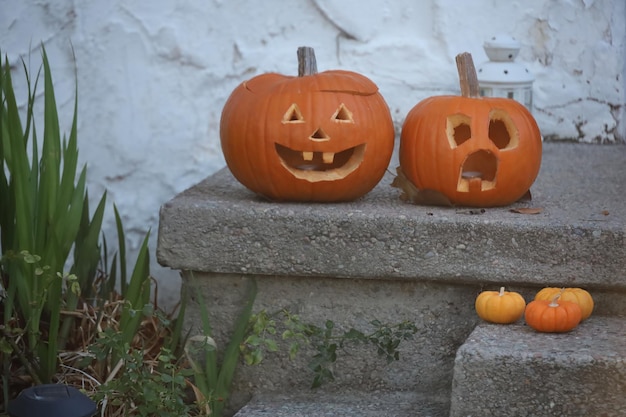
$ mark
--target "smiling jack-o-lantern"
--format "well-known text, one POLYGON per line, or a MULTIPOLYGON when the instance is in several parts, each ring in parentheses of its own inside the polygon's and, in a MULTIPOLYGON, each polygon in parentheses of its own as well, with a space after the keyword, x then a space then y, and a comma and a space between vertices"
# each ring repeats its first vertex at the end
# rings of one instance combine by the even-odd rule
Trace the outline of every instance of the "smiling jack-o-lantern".
POLYGON ((375 84, 364 76, 353 72, 338 70, 317 73, 312 48, 300 48, 298 52, 299 64, 299 77, 270 73, 259 75, 243 83, 234 90, 223 109, 220 127, 221 145, 228 167, 238 181, 251 190, 272 200, 285 201, 309 201, 326 202, 354 200, 370 191, 380 181, 388 166, 394 145, 394 128, 388 107, 375 84))
POLYGON ((540 169, 542 144, 540 132, 534 118, 523 105, 512 99, 480 97, 474 66, 470 55, 466 53, 456 57, 461 83, 462 96, 438 96, 427 98, 416 105, 407 116, 402 129, 400 147, 400 167, 405 176, 420 190, 429 190, 441 193, 453 204, 480 207, 487 207, 507 205, 517 201, 528 192, 540 169))

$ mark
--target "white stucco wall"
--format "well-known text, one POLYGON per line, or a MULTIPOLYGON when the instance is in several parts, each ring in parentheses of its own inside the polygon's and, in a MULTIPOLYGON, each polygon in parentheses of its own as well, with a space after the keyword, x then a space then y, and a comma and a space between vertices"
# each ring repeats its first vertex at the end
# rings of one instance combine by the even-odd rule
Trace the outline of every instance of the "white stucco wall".
MULTIPOLYGON (((152 254, 156 245, 159 205, 223 166, 218 129, 221 109, 230 92, 242 81, 263 72, 296 73, 296 47, 304 45, 315 47, 319 70, 342 68, 364 73, 378 84, 398 125, 416 102, 431 95, 459 93, 454 57, 458 52, 471 51, 477 65, 487 59, 481 46, 488 37, 502 33, 514 36, 523 44, 519 58, 536 77, 534 88, 534 113, 544 137, 598 143, 624 142, 626 138, 625 108, 626 4, 623 0, 527 0, 507 1, 485 0, 266 0, 262 1, 226 0, 132 0, 0 0, 0 49, 15 68, 14 80, 22 82, 20 58, 25 58, 35 70, 40 64, 40 43, 44 44, 50 59, 65 130, 69 131, 74 89, 74 50, 79 90, 79 144, 81 160, 88 165, 89 191, 94 198, 106 190, 121 212, 133 248, 137 247, 145 231, 152 229, 152 254)), ((177 274, 153 264, 153 274, 162 282, 160 292, 169 303, 176 298, 177 274)), ((111 209, 104 229, 112 241, 115 235, 111 209)))

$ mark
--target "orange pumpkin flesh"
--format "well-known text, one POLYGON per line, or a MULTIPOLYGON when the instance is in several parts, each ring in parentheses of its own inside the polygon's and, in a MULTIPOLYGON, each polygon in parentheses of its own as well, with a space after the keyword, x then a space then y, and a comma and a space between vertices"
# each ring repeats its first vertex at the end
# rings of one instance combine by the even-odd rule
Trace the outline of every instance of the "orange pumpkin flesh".
POLYGON ((590 293, 583 289, 579 288, 566 288, 546 287, 539 291, 535 296, 535 300, 552 300, 558 293, 560 301, 570 301, 578 304, 581 309, 582 316, 581 321, 590 317, 594 307, 594 302, 590 293))
POLYGON ((452 204, 481 207, 501 206, 513 203, 526 194, 538 174, 541 161, 541 136, 534 118, 523 105, 512 99, 480 97, 474 66, 470 55, 466 53, 456 57, 461 83, 462 96, 441 96, 428 98, 420 102, 408 113, 401 132, 400 153, 400 167, 408 179, 420 190, 431 190, 439 192, 446 196, 452 204))
POLYGON ((513 292, 507 292, 504 287, 500 287, 500 291, 484 291, 479 294, 475 301, 475 308, 477 313, 483 320, 494 323, 504 324, 513 323, 521 318, 524 313, 524 309, 526 304, 524 299, 519 293, 513 292))
POLYGON ((582 312, 578 304, 568 301, 557 301, 560 295, 556 295, 552 300, 536 300, 532 301, 526 306, 525 315, 525 320, 528 325, 537 331, 554 333, 565 332, 572 330, 580 323, 582 316, 582 312))
POLYGON ((363 75, 348 71, 336 70, 317 73, 312 48, 300 48, 298 52, 300 68, 298 77, 270 73, 257 76, 239 86, 234 90, 223 109, 220 126, 221 145, 227 165, 237 180, 251 190, 272 200, 287 201, 314 201, 325 202, 354 200, 369 192, 382 178, 390 162, 394 141, 394 129, 389 109, 374 83, 363 75))

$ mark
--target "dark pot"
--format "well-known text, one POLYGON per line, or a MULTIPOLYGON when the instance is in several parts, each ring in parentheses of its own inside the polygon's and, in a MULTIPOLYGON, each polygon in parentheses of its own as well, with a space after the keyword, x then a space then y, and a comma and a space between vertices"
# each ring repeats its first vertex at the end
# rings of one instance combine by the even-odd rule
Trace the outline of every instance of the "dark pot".
POLYGON ((19 394, 15 400, 9 402, 7 412, 10 417, 92 417, 96 412, 97 408, 95 402, 75 388, 69 386, 58 384, 45 384, 32 387, 24 390, 19 394))

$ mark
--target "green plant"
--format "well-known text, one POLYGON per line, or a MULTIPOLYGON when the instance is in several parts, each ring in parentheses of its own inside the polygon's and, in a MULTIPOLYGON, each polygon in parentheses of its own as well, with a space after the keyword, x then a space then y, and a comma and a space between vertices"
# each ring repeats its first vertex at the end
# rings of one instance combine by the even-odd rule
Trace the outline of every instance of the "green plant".
POLYGON ((114 205, 119 247, 110 264, 106 256, 108 250, 104 236, 100 236, 106 201, 106 192, 102 196, 91 216, 86 185, 86 166, 78 171, 77 120, 77 99, 75 98, 70 134, 62 138, 49 62, 45 50, 42 46, 42 67, 33 81, 24 61, 23 64, 28 93, 26 109, 21 110, 17 104, 8 59, 0 68, 0 213, 0 268, 2 296, 1 300, 0 345, 2 356, 2 403, 12 397, 23 384, 53 382, 59 369, 59 351, 83 347, 75 334, 83 331, 76 319, 77 309, 92 308, 92 303, 102 306, 104 302, 118 296, 115 287, 119 284, 123 301, 120 316, 123 340, 128 342, 134 338, 143 318, 151 314, 148 242, 148 234, 143 241, 131 277, 127 280, 124 230, 119 213, 114 205), (43 103, 43 135, 39 136, 40 126, 35 116, 37 86, 42 73, 44 82, 43 103), (26 374, 14 378, 21 368, 26 374))
MULTIPOLYGON (((120 328, 120 317, 109 313, 119 311, 118 304, 126 301, 122 299, 104 304, 98 324, 104 329, 88 348, 89 353, 77 366, 102 383, 96 387, 94 397, 101 405, 101 412, 106 416, 141 416, 166 415, 221 416, 230 395, 234 373, 242 358, 249 366, 261 363, 268 352, 278 352, 287 343, 290 358, 295 358, 302 346, 311 346, 315 351, 308 363, 313 375, 313 388, 334 379, 333 368, 339 352, 348 348, 349 344, 368 344, 374 346, 378 354, 390 362, 399 359, 399 346, 402 341, 411 339, 417 330, 411 321, 389 326, 375 320, 370 323, 372 331, 365 333, 353 328, 343 333, 337 333, 333 322, 329 320, 321 327, 303 322, 300 317, 283 310, 270 315, 264 310, 252 315, 252 309, 256 296, 256 282, 251 280, 241 311, 235 322, 234 330, 225 348, 221 351, 211 336, 212 330, 208 314, 208 306, 201 301, 202 334, 181 338, 181 325, 185 307, 184 302, 175 322, 158 311, 135 311, 143 317, 135 338, 128 341, 120 328), (279 332, 278 327, 285 327, 279 332)), ((201 293, 195 293, 202 300, 201 293)))
POLYGON ((208 308, 202 297, 200 291, 196 293, 200 300, 202 327, 202 336, 198 339, 189 339, 194 344, 186 343, 185 351, 194 372, 196 400, 199 404, 205 404, 207 412, 216 417, 221 416, 230 394, 233 377, 240 360, 240 347, 248 334, 253 305, 256 298, 257 290, 256 280, 252 279, 249 284, 245 301, 235 323, 230 339, 220 356, 217 347, 211 336, 213 331, 209 318, 208 308))
POLYGON ((89 349, 96 361, 106 363, 113 357, 119 358, 104 384, 98 387, 93 399, 100 402, 102 409, 113 408, 118 415, 147 417, 158 416, 176 417, 190 414, 193 408, 186 400, 187 378, 192 374, 191 370, 182 368, 180 356, 168 347, 162 345, 152 360, 146 360, 146 354, 142 348, 134 348, 125 339, 123 334, 109 327, 102 333, 96 342, 89 349))
MULTIPOLYGON (((299 316, 284 309, 271 314, 264 309, 253 315, 252 310, 257 295, 257 285, 255 280, 250 280, 244 303, 236 321, 226 348, 221 353, 212 337, 212 328, 209 318, 208 307, 203 300, 200 291, 194 293, 199 299, 202 323, 202 334, 189 338, 185 346, 185 353, 194 372, 194 389, 198 410, 216 417, 221 416, 229 396, 235 370, 241 361, 248 365, 259 365, 268 354, 280 351, 283 342, 287 344, 287 350, 290 358, 294 359, 304 346, 310 346, 315 351, 308 364, 313 376, 312 388, 316 388, 327 382, 334 380, 333 366, 338 358, 338 352, 346 349, 352 344, 363 344, 373 346, 379 356, 384 357, 388 363, 400 359, 399 347, 402 341, 412 339, 417 332, 417 328, 413 322, 406 321, 396 324, 386 324, 376 320, 369 322, 372 327, 371 332, 363 332, 353 328, 337 334, 334 322, 328 319, 323 327, 303 322, 299 316)), ((192 273, 190 283, 194 287, 192 273)))
POLYGON ((49 382, 57 368, 57 352, 65 347, 70 323, 62 323, 61 310, 76 308, 79 296, 77 292, 63 292, 63 279, 58 279, 56 273, 63 270, 74 248, 70 273, 75 276, 84 296, 89 296, 99 260, 100 249, 98 241, 106 197, 102 196, 93 216, 89 219, 89 206, 86 188, 86 167, 77 174, 78 153, 77 146, 77 100, 74 101, 74 114, 69 137, 61 140, 61 136, 50 68, 46 54, 43 49, 44 107, 43 139, 40 147, 38 132, 34 118, 35 99, 39 74, 33 83, 24 64, 28 90, 26 121, 23 126, 12 83, 8 59, 0 71, 0 157, 3 165, 0 171, 0 242, 2 250, 2 283, 7 295, 3 301, 4 328, 14 326, 14 319, 24 328, 27 349, 37 357, 34 378, 35 382, 49 382), (37 257, 37 262, 24 261, 24 252, 37 257), (42 332, 42 320, 47 323, 47 330, 42 332))
POLYGON ((303 322, 300 317, 285 310, 270 315, 264 310, 251 317, 250 332, 241 347, 242 354, 246 363, 252 365, 261 363, 266 352, 277 352, 279 348, 276 338, 278 332, 276 319, 281 318, 283 330, 280 334, 280 339, 289 343, 288 350, 291 359, 295 358, 303 345, 311 346, 315 352, 308 363, 309 368, 313 374, 312 388, 316 388, 327 382, 334 380, 333 366, 338 357, 338 352, 346 349, 351 344, 361 344, 374 346, 377 354, 382 357, 389 363, 400 359, 400 353, 398 349, 402 341, 411 340, 417 331, 415 324, 409 320, 394 324, 383 323, 378 320, 373 320, 369 323, 372 328, 370 332, 364 332, 351 327, 348 331, 338 332, 332 320, 327 320, 322 327, 312 324, 303 322))

